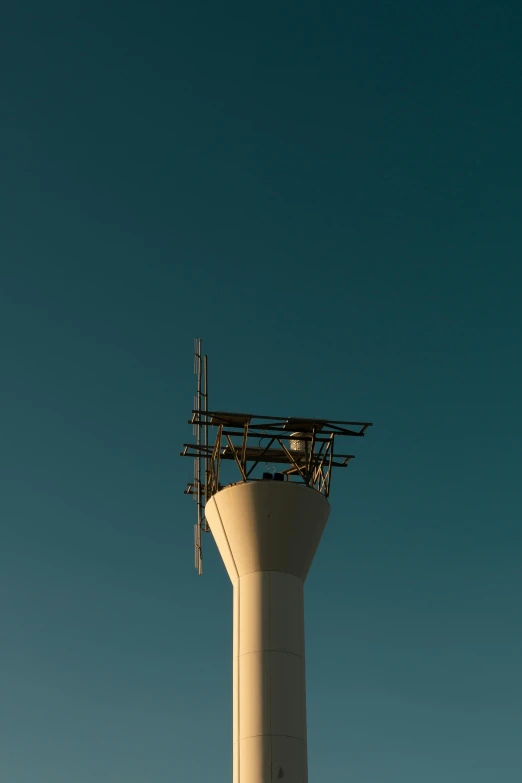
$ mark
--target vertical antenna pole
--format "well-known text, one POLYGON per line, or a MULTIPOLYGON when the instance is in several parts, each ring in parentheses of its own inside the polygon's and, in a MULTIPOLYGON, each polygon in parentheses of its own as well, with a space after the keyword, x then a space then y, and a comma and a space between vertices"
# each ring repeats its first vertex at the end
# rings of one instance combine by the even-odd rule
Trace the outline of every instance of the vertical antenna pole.
MULTIPOLYGON (((195 565, 200 576, 202 573, 202 509, 201 486, 201 424, 197 423, 196 431, 197 454, 195 458, 195 489, 197 501, 197 521, 195 529, 195 565)), ((197 376, 196 416, 199 423, 201 420, 201 412, 202 408, 201 401, 202 392, 201 387, 202 373, 201 350, 201 340, 196 337, 195 344, 195 372, 197 376)))
MULTIPOLYGON (((209 459, 208 450, 208 358, 205 354, 203 362, 203 392, 205 421, 204 434, 205 458, 204 462, 205 466, 204 485, 205 483, 205 499, 209 498, 208 487, 209 459)), ((208 525, 205 519, 205 532, 209 531, 208 525)))

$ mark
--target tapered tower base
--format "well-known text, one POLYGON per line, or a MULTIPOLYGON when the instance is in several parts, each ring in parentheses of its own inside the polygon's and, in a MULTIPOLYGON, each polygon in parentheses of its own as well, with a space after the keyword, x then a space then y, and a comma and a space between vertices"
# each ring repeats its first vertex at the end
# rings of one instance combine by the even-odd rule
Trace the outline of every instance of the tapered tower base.
POLYGON ((306 705, 303 586, 331 509, 326 498, 314 489, 288 482, 258 481, 230 486, 215 494, 206 504, 206 517, 234 587, 233 716, 234 756, 234 783, 307 783, 306 705))

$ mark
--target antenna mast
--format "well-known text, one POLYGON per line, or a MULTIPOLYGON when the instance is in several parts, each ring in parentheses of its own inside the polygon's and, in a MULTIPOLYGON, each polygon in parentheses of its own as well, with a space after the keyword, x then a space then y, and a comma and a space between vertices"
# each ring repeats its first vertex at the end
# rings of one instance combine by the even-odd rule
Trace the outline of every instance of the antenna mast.
MULTIPOLYGON (((197 521, 194 527, 194 565, 200 576, 202 573, 202 532, 208 532, 209 530, 204 514, 204 502, 206 489, 205 482, 202 482, 202 464, 205 463, 204 474, 206 477, 208 461, 208 428, 202 428, 194 422, 193 427, 193 433, 196 437, 196 452, 194 456, 194 479, 193 486, 189 485, 188 491, 193 495, 197 505, 197 521), (201 440, 202 429, 204 429, 202 444, 201 440)), ((202 356, 202 342, 200 338, 196 338, 194 342, 194 372, 197 377, 197 393, 194 399, 194 413, 205 416, 208 410, 208 392, 207 369, 208 363, 207 356, 202 356)))

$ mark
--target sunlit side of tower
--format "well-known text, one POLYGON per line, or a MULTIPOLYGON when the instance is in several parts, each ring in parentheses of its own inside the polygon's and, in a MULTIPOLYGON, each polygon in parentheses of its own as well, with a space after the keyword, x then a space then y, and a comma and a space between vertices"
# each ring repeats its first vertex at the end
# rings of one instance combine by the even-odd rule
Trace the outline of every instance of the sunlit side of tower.
POLYGON ((185 444, 183 455, 196 458, 194 481, 187 490, 198 502, 198 519, 195 529, 196 566, 201 574, 201 533, 211 531, 233 585, 233 783, 307 783, 306 697, 303 587, 330 512, 328 498, 333 467, 345 467, 353 455, 334 453, 335 436, 361 437, 370 423, 272 417, 209 411, 205 356, 202 360, 200 341, 196 341, 196 370, 198 374, 198 392, 191 422, 198 440, 195 444, 185 444), (239 481, 223 487, 220 481, 222 460, 236 463, 239 481), (256 475, 256 470, 261 465, 281 465, 280 472, 256 475), (215 432, 215 441, 210 443, 209 428, 215 432))

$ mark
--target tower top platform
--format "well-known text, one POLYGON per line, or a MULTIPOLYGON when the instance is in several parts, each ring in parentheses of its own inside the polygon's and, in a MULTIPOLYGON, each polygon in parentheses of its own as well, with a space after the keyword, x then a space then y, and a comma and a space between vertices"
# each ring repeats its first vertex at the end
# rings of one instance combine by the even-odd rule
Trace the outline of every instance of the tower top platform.
POLYGON ((271 480, 303 484, 329 498, 333 468, 345 468, 355 455, 335 448, 339 438, 361 438, 372 423, 356 421, 343 421, 324 418, 285 417, 236 412, 209 410, 207 357, 202 355, 200 340, 196 340, 194 369, 198 380, 191 420, 195 442, 183 444, 181 455, 194 459, 194 480, 188 484, 185 493, 193 495, 198 505, 198 520, 195 531, 196 566, 201 573, 201 532, 209 532, 204 513, 205 504, 224 487, 232 484, 271 480), (235 469, 235 480, 231 480, 231 467, 235 469))

